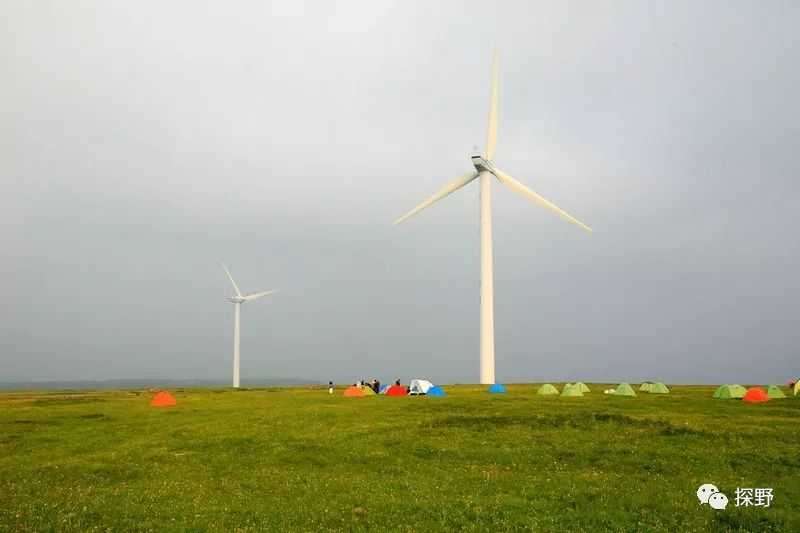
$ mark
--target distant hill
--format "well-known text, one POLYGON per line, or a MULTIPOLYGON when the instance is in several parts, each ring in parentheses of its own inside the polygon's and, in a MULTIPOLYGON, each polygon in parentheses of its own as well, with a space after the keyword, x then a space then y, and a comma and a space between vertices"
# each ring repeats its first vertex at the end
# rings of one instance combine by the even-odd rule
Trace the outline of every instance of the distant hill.
MULTIPOLYGON (((90 381, 53 381, 0 383, 0 390, 72 390, 95 389, 130 389, 153 388, 194 388, 217 387, 231 387, 231 379, 166 379, 130 378, 90 381)), ((240 384, 244 387, 285 386, 320 385, 324 383, 320 381, 297 378, 265 378, 263 379, 242 379, 240 384)))

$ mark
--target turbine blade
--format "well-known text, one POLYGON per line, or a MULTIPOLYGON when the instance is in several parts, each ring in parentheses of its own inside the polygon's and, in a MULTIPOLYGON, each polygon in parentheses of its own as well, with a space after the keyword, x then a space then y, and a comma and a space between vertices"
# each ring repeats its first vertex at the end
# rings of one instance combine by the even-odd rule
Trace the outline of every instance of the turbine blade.
POLYGON ((443 188, 431 197, 421 203, 393 223, 395 225, 403 221, 436 202, 465 185, 476 178, 479 173, 475 170, 471 170, 461 175, 455 180, 443 188))
POLYGON ((591 228, 558 207, 537 193, 495 167, 493 173, 501 183, 512 190, 545 208, 569 221, 583 229, 589 232, 594 232, 591 228))
POLYGON ((263 292, 257 293, 243 297, 243 300, 247 302, 252 301, 267 295, 275 293, 279 291, 279 289, 273 289, 275 290, 271 290, 263 292))
POLYGON ((221 264, 234 288, 237 296, 241 297, 242 296, 240 291, 233 278, 230 272, 224 263, 223 261, 221 264))
POLYGON ((493 55, 492 77, 490 99, 490 108, 488 129, 486 149, 486 153, 487 159, 492 160, 494 155, 497 138, 498 128, 498 119, 497 115, 498 111, 498 56, 496 48, 493 55))

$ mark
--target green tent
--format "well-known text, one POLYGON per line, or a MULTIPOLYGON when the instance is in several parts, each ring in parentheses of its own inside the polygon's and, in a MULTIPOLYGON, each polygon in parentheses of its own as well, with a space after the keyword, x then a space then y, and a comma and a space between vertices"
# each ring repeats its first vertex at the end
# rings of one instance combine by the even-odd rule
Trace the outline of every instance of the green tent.
POLYGON ((720 386, 714 393, 712 397, 722 399, 739 399, 743 397, 746 390, 745 388, 739 385, 732 385, 727 384, 720 386))
POLYGON ((578 386, 573 384, 567 383, 564 387, 561 393, 562 396, 583 396, 583 394, 578 386))
POLYGON ((548 383, 543 385, 538 389, 537 394, 542 395, 559 395, 559 390, 551 384, 548 383))
POLYGON ((365 385, 360 388, 364 392, 365 396, 369 396, 374 395, 376 394, 373 389, 369 386, 365 385))
POLYGON ((668 394, 669 392, 668 388, 663 384, 663 383, 659 382, 658 383, 652 384, 648 392, 652 394, 668 394))
POLYGON ((800 378, 798 378, 798 379, 795 383, 793 391, 794 391, 794 395, 797 395, 800 390, 800 378))
POLYGON ((574 385, 574 386, 579 388, 579 389, 582 393, 589 392, 590 392, 590 390, 584 383, 580 382, 576 382, 574 385))
POLYGON ((636 396, 636 394, 631 386, 627 383, 622 383, 615 389, 614 395, 621 396, 636 396))
POLYGON ((770 385, 767 389, 767 394, 770 399, 775 399, 786 398, 786 397, 782 390, 776 385, 770 385))
POLYGON ((639 391, 645 392, 649 392, 653 384, 649 382, 644 382, 639 386, 639 391))

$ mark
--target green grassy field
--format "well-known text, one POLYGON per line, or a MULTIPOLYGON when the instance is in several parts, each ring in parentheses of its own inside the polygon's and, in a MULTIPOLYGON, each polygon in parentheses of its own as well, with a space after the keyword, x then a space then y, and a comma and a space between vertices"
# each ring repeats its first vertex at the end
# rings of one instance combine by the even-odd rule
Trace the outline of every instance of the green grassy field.
POLYGON ((0 530, 282 530, 441 530, 708 531, 713 530, 800 531, 800 396, 758 405, 711 398, 712 387, 673 387, 670 395, 640 394, 636 399, 602 395, 607 385, 589 385, 593 391, 582 398, 537 397, 535 385, 509 385, 507 395, 487 395, 481 386, 449 386, 447 398, 375 397, 348 399, 323 389, 173 390, 178 407, 150 408, 150 393, 131 391, 67 393, 0 393, 0 530), (734 507, 736 487, 771 487, 774 495, 771 507, 734 507), (698 504, 695 492, 702 483, 714 483, 731 500, 725 511, 698 504))

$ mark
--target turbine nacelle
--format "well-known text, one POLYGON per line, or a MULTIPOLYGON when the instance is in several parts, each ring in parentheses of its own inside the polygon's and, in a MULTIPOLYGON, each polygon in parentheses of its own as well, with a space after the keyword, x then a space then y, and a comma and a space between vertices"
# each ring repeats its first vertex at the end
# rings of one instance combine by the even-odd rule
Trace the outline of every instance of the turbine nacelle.
POLYGON ((232 297, 228 297, 228 300, 233 303, 242 303, 246 301, 245 297, 241 296, 230 296, 232 297))
POLYGON ((490 161, 480 154, 474 154, 470 157, 472 162, 478 172, 487 172, 494 173, 494 166, 491 161, 490 161))

